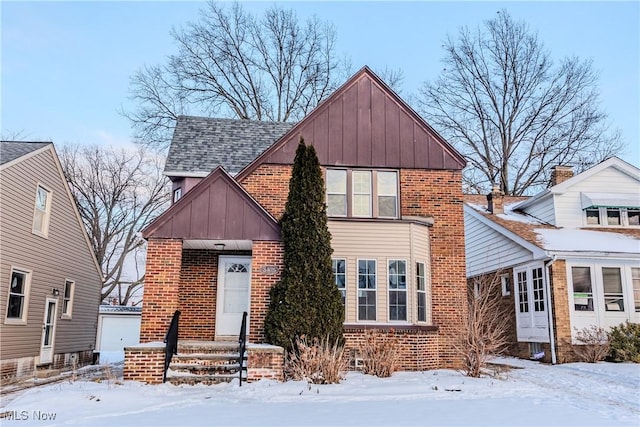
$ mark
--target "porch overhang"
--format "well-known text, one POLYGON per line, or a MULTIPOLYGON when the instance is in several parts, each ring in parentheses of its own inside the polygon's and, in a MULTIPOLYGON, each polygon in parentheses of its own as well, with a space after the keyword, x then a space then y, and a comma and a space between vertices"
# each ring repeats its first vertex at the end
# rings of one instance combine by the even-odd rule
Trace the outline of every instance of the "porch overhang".
POLYGON ((188 240, 183 240, 183 249, 211 250, 222 251, 250 251, 253 246, 253 241, 249 240, 221 240, 217 239, 209 240, 188 240))

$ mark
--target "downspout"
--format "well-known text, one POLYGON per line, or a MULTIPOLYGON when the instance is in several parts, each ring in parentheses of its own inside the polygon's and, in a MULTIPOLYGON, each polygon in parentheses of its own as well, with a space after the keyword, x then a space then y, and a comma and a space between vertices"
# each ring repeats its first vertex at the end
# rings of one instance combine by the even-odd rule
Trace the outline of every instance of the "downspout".
POLYGON ((548 312, 549 332, 550 343, 552 364, 557 364, 554 327, 553 314, 553 308, 551 300, 550 272, 550 266, 556 261, 557 257, 554 253, 551 260, 545 262, 545 278, 547 301, 548 312))

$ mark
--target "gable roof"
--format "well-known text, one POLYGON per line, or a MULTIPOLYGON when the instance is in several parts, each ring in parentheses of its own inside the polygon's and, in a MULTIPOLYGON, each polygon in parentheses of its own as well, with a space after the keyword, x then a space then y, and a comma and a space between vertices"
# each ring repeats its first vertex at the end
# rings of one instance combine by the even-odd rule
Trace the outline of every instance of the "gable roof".
POLYGON ((217 167, 221 166, 233 176, 252 161, 294 125, 290 123, 273 122, 187 116, 180 116, 177 120, 165 166, 165 176, 189 176, 204 177, 217 167))
POLYGON ((435 131, 384 82, 365 66, 284 135, 238 174, 237 179, 242 180, 263 163, 291 164, 301 137, 315 148, 321 165, 404 168, 446 169, 461 170, 466 164, 464 158, 435 131))
POLYGON ((614 168, 634 178, 640 183, 640 169, 624 161, 617 157, 611 157, 590 168, 589 169, 543 191, 520 203, 512 208, 516 210, 522 210, 535 204, 540 200, 545 198, 551 195, 564 193, 571 187, 591 177, 600 173, 607 168, 614 168))
POLYGON ((11 162, 13 162, 31 153, 35 154, 35 152, 52 144, 52 142, 38 142, 16 141, 0 141, 0 166, 4 166, 11 162))
POLYGON ((141 232, 144 238, 178 238, 186 240, 280 240, 280 228, 276 220, 251 197, 223 168, 219 166, 141 232))

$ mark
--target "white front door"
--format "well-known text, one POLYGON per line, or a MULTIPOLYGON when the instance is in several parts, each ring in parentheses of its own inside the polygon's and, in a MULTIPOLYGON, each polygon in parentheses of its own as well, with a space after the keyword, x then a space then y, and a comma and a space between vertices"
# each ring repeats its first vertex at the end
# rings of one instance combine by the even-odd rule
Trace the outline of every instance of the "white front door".
MULTIPOLYGON (((237 338, 240 332, 243 312, 249 312, 250 285, 251 279, 251 257, 227 256, 219 256, 218 269, 218 284, 216 314, 216 339, 221 339, 233 337, 237 338)), ((247 318, 247 326, 249 322, 247 318)))
POLYGON ((42 336, 39 363, 42 364, 48 364, 52 363, 53 359, 54 346, 57 308, 57 299, 47 298, 45 303, 45 307, 42 336))

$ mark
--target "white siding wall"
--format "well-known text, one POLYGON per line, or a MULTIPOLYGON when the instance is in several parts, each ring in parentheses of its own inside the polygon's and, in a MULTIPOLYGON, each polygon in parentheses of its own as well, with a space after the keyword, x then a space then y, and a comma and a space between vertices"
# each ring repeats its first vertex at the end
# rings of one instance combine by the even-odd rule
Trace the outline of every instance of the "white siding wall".
POLYGON ((554 210, 554 201, 552 196, 547 196, 531 206, 526 208, 525 212, 534 217, 540 220, 553 225, 557 225, 556 222, 557 221, 556 214, 554 210))
MULTIPOLYGON (((531 260, 533 256, 531 252, 502 235, 469 214, 465 214, 465 239, 467 278, 485 273, 490 272, 520 264, 531 260)), ((465 209, 473 209, 466 206, 465 209)))
POLYGON ((608 167, 596 175, 589 177, 570 187, 570 189, 563 194, 559 194, 555 195, 555 201, 557 220, 557 225, 561 227, 566 227, 575 228, 585 226, 583 218, 583 214, 580 197, 580 192, 595 193, 608 193, 613 195, 618 193, 637 194, 639 189, 639 182, 626 174, 612 167, 608 167))

